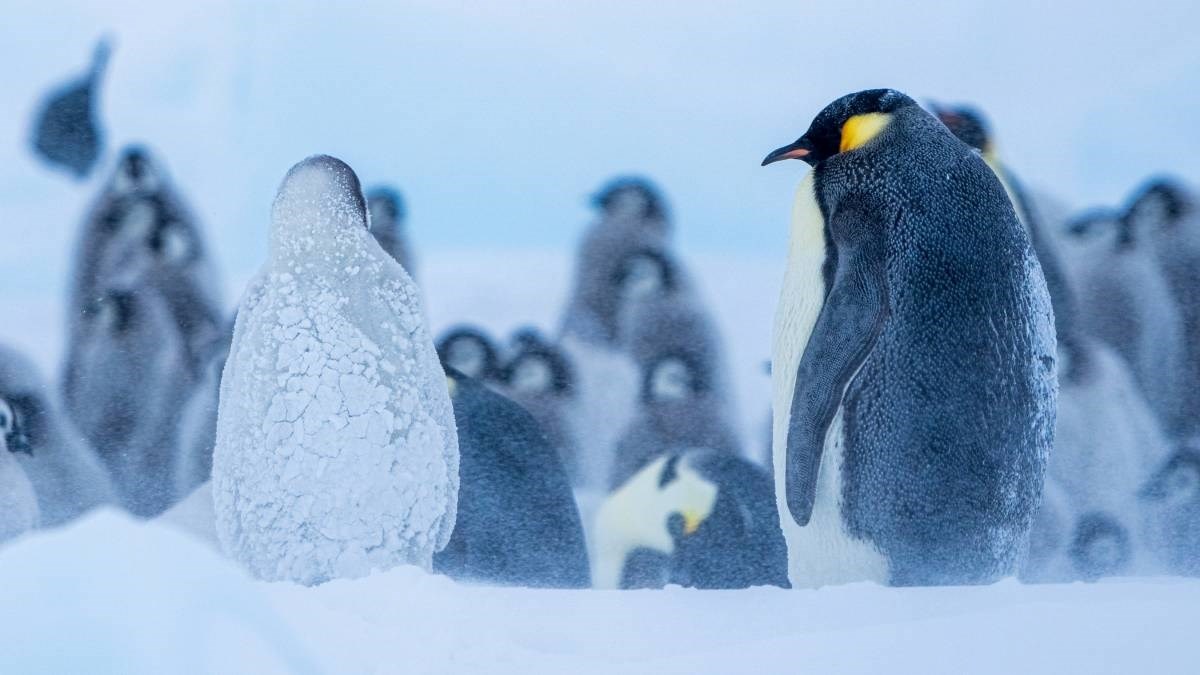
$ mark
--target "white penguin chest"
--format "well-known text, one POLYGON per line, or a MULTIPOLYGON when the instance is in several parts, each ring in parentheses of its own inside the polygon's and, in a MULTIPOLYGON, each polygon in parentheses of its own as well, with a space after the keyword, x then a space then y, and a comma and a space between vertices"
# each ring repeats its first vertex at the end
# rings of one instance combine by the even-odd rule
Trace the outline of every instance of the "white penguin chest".
POLYGON ((864 580, 887 581, 887 562, 870 543, 853 538, 846 532, 841 514, 843 431, 840 407, 830 427, 819 468, 814 506, 809 523, 804 527, 798 527, 786 505, 785 493, 787 432, 798 367, 824 302, 826 288, 822 270, 826 256, 824 220, 816 200, 813 176, 811 171, 799 185, 793 210, 787 269, 776 316, 772 362, 773 414, 772 444, 777 506, 782 529, 788 545, 789 577, 794 587, 810 587, 864 580))

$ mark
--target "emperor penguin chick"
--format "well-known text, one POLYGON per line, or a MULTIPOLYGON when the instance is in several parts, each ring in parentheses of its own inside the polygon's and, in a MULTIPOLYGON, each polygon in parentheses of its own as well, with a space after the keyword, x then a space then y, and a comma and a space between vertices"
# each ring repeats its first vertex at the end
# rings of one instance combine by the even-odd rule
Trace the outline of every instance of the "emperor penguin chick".
POLYGON ((565 353, 555 345, 550 343, 535 330, 527 329, 518 332, 513 339, 513 352, 501 372, 504 393, 526 409, 536 420, 552 446, 556 448, 572 484, 577 485, 580 480, 579 440, 572 424, 573 409, 577 405, 576 380, 573 368, 565 353))
POLYGON ((1174 437, 1189 425, 1183 401, 1187 384, 1185 331, 1182 318, 1166 278, 1154 252, 1152 233, 1140 228, 1136 211, 1124 213, 1098 209, 1079 215, 1069 222, 1064 243, 1064 257, 1080 296, 1080 321, 1086 331, 1114 349, 1128 364, 1138 386, 1166 432, 1174 437))
POLYGON ((6 402, 11 418, 10 448, 28 449, 16 454, 38 496, 41 526, 46 527, 64 524, 95 507, 115 502, 114 488, 105 467, 96 454, 66 417, 51 396, 49 386, 28 358, 12 349, 0 345, 0 398, 6 402))
POLYGON ((370 218, 370 230, 385 251, 390 254, 415 280, 415 262, 407 231, 407 212, 404 200, 399 191, 391 187, 383 186, 371 190, 367 195, 370 218))
POLYGON ((1014 572, 1039 504, 1048 452, 1053 444, 1056 397, 1055 344, 1050 296, 1029 237, 996 175, 981 158, 905 94, 881 88, 843 96, 822 110, 799 140, 770 153, 762 164, 794 158, 813 166, 797 191, 787 269, 777 315, 772 371, 776 495, 788 548, 791 583, 807 587, 863 580, 899 585, 986 584, 1014 572))
POLYGON ((218 536, 224 549, 259 578, 313 584, 335 578, 356 577, 403 563, 431 567, 433 553, 445 547, 454 526, 458 494, 458 441, 451 404, 415 284, 368 232, 365 201, 356 175, 345 163, 327 156, 313 156, 294 166, 283 180, 273 204, 269 260, 243 297, 221 386, 212 486, 218 536))

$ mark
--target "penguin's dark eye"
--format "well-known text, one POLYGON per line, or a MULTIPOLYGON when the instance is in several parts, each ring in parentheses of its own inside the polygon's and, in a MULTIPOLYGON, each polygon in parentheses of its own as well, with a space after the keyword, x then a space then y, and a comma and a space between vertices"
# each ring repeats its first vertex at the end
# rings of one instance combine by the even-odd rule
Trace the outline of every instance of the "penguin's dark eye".
POLYGON ((682 513, 675 512, 670 514, 667 521, 667 529, 672 539, 677 540, 681 539, 685 536, 686 522, 685 518, 682 513))

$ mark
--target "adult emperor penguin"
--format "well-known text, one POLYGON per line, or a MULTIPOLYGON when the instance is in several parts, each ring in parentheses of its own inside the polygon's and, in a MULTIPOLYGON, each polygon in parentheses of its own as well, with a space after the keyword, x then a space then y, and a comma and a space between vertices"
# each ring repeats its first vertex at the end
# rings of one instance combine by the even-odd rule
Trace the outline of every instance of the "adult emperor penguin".
POLYGON ((12 428, 10 446, 29 450, 17 456, 37 494, 40 514, 40 525, 48 527, 64 524, 96 506, 115 502, 115 495, 108 473, 99 458, 50 397, 49 386, 25 356, 5 346, 0 346, 0 398, 6 402, 12 428))
POLYGON ((598 510, 593 537, 593 578, 596 588, 657 588, 669 584, 708 589, 739 588, 762 585, 788 586, 786 545, 781 533, 769 476, 762 469, 733 454, 705 449, 691 449, 667 453, 652 461, 609 495, 598 510))
POLYGON ((826 106, 799 140, 770 153, 762 164, 795 157, 814 166, 798 188, 788 262, 777 319, 773 363, 775 488, 789 553, 789 576, 794 586, 811 586, 867 579, 897 585, 988 583, 1013 572, 1040 500, 1046 458, 1053 441, 1056 386, 1053 316, 1046 286, 1028 236, 998 179, 980 157, 911 99, 895 90, 879 89, 847 95, 826 106))
POLYGON ((990 126, 980 111, 970 106, 949 107, 933 105, 932 110, 954 135, 977 151, 999 179, 1027 230, 1042 268, 1053 306, 1058 349, 1066 354, 1060 365, 1060 377, 1077 379, 1089 367, 1091 354, 1083 343, 1086 339, 1078 320, 1077 300, 1071 287, 1053 236, 1048 231, 1040 208, 1010 170, 1000 161, 990 126))
POLYGON ((357 176, 347 164, 328 156, 313 156, 295 165, 284 178, 272 206, 269 258, 242 300, 221 385, 212 486, 218 536, 225 551, 261 579, 313 584, 334 578, 355 577, 402 563, 431 567, 433 554, 446 545, 454 525, 459 483, 459 455, 455 422, 447 389, 415 284, 369 233, 365 200, 357 176))
POLYGON ((387 252, 415 279, 414 259, 407 232, 407 212, 404 200, 399 191, 389 186, 381 186, 371 190, 367 195, 370 218, 370 230, 382 247, 387 252))
POLYGON ((569 482, 555 448, 549 444, 533 418, 517 404, 479 382, 449 369, 446 376, 458 428, 460 456, 460 481, 457 519, 448 544, 433 557, 434 570, 459 579, 535 587, 583 588, 591 585, 588 558, 582 525, 569 482))
POLYGON ((4 398, 0 397, 0 544, 38 526, 39 520, 38 499, 33 486, 24 470, 15 457, 15 453, 30 453, 31 449, 18 424, 17 413, 4 398))
POLYGON ((563 351, 549 341, 537 330, 526 328, 516 332, 511 340, 511 354, 501 372, 504 393, 526 409, 538 423, 550 443, 558 452, 568 476, 574 486, 580 482, 579 438, 572 422, 577 403, 575 375, 572 365, 563 351))

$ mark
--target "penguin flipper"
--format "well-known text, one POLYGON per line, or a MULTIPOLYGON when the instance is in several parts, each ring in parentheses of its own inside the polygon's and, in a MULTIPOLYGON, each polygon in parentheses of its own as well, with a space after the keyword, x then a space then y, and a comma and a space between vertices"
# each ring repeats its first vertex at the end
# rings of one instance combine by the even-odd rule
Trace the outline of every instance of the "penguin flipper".
POLYGON ((839 261, 832 286, 815 324, 798 367, 795 388, 791 404, 785 459, 785 494, 789 511, 799 526, 805 526, 810 520, 816 496, 817 477, 827 433, 841 403, 846 386, 870 353, 888 315, 884 253, 880 242, 866 241, 857 246, 839 247, 839 261))

